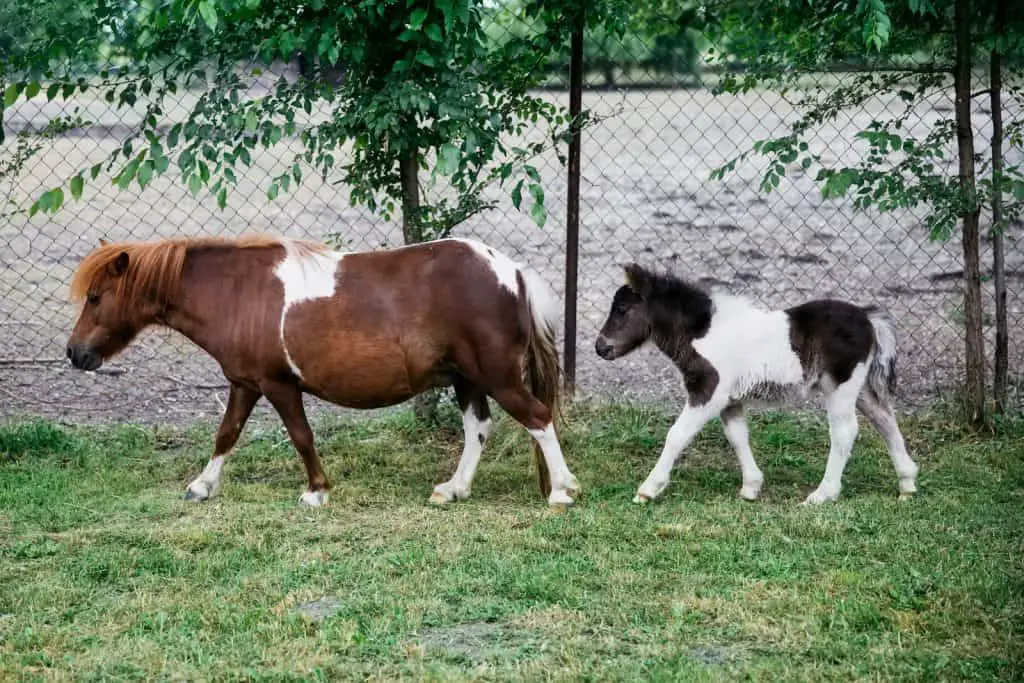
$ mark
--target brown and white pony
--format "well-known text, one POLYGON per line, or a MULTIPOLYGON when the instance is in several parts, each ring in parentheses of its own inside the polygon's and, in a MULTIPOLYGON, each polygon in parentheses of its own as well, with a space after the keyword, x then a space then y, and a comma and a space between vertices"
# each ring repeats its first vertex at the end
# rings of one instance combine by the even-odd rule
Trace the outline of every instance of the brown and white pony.
POLYGON ((453 386, 464 417, 465 444, 454 477, 436 486, 430 500, 441 503, 467 498, 490 426, 489 395, 534 436, 539 482, 551 505, 572 504, 579 485, 565 463, 554 426, 559 401, 560 371, 554 336, 558 307, 549 288, 536 276, 497 251, 476 241, 450 239, 378 252, 340 253, 318 244, 282 238, 252 237, 234 241, 215 239, 103 244, 84 259, 72 280, 71 297, 85 302, 67 345, 67 355, 74 367, 91 371, 125 348, 147 325, 165 325, 183 334, 217 360, 230 383, 230 395, 211 461, 187 489, 186 500, 203 500, 218 494, 222 468, 257 400, 265 396, 281 417, 308 473, 308 487, 299 500, 312 507, 326 504, 330 486, 319 461, 301 397, 307 392, 341 406, 366 409, 401 403, 432 387, 453 386))

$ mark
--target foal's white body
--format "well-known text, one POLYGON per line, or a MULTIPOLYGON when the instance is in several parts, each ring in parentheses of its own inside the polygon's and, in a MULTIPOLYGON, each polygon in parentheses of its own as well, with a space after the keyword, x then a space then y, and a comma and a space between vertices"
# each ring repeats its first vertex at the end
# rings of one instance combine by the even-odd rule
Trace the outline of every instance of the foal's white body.
POLYGON ((829 421, 831 446, 824 476, 818 488, 806 497, 805 504, 818 504, 838 499, 841 488, 841 478, 858 431, 856 408, 860 408, 885 439, 898 476, 901 499, 916 492, 917 467, 908 454, 891 408, 864 391, 869 369, 877 354, 895 354, 894 337, 887 323, 872 320, 878 342, 867 359, 857 365, 848 380, 837 385, 826 377, 806 377, 802 363, 790 344, 790 321, 786 311, 767 311, 744 298, 713 293, 714 314, 707 334, 693 341, 693 348, 711 363, 719 374, 719 382, 709 401, 697 406, 687 404, 669 431, 661 454, 655 466, 638 490, 633 502, 644 503, 658 496, 669 483, 671 470, 685 448, 712 418, 721 416, 726 437, 738 457, 742 472, 741 497, 752 501, 758 497, 763 483, 763 475, 753 456, 742 405, 750 402, 774 404, 809 398, 812 391, 820 392, 829 421))

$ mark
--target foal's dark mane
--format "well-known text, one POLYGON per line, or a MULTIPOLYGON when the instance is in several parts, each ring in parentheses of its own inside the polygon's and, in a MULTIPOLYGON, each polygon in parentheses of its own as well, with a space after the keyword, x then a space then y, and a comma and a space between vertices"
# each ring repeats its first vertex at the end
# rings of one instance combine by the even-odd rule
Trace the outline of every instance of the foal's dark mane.
POLYGON ((691 339, 703 337, 710 325, 713 308, 711 296, 704 288, 668 272, 656 273, 635 265, 627 272, 630 285, 646 302, 651 316, 652 332, 656 337, 673 337, 677 342, 681 336, 691 339))
MULTIPOLYGON (((282 246, 281 239, 260 235, 250 235, 235 239, 213 238, 191 238, 166 240, 151 242, 119 242, 103 244, 85 257, 73 277, 70 287, 70 298, 74 301, 81 301, 100 284, 122 253, 128 256, 127 271, 118 279, 116 293, 121 306, 129 306, 145 295, 163 303, 178 287, 187 253, 194 250, 214 248, 260 248, 282 246)), ((311 253, 327 249, 322 245, 297 241, 300 251, 311 253)))

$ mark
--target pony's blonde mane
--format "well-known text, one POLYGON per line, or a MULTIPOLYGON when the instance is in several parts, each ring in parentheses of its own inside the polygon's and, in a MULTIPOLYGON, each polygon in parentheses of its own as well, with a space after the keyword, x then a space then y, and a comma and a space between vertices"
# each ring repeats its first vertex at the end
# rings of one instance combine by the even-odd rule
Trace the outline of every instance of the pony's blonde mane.
MULTIPOLYGON (((252 235, 233 239, 214 238, 165 240, 153 242, 120 242, 103 244, 85 257, 74 274, 70 287, 70 296, 73 301, 83 300, 105 277, 110 277, 109 269, 123 252, 129 257, 127 270, 117 281, 117 298, 121 303, 135 302, 141 296, 147 296, 164 303, 179 285, 186 254, 195 249, 225 247, 238 249, 282 246, 282 239, 270 236, 252 235)), ((296 241, 295 244, 310 252, 326 251, 328 247, 312 242, 296 241)))

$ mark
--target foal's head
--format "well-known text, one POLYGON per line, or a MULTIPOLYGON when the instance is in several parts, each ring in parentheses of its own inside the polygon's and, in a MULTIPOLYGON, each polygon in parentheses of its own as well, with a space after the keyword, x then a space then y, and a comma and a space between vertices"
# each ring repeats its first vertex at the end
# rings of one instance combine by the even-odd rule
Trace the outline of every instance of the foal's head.
POLYGON ((184 245, 172 242, 149 244, 126 243, 110 244, 101 241, 101 246, 85 257, 75 274, 70 287, 71 300, 85 301, 67 344, 67 356, 75 367, 84 370, 96 370, 107 359, 123 350, 143 328, 154 322, 166 304, 166 298, 177 284, 185 251, 184 245))
POLYGON ((710 323, 712 308, 710 296, 699 288, 673 276, 653 273, 636 264, 625 266, 626 283, 617 290, 613 298, 610 311, 595 344, 596 354, 609 361, 628 354, 650 339, 657 343, 682 341, 703 335, 710 323))

